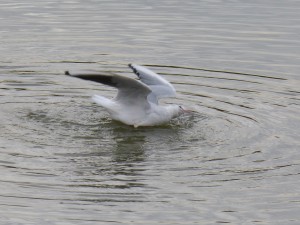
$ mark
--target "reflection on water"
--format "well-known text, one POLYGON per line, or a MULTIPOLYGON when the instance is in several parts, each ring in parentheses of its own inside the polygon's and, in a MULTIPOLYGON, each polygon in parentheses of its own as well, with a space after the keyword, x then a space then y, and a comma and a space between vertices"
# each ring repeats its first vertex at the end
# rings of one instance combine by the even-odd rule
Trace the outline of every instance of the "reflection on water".
POLYGON ((268 1, 258 2, 228 1, 194 1, 182 2, 166 1, 158 3, 146 1, 76 1, 61 2, 56 1, 30 2, 21 2, 12 1, 0 3, 1 47, 2 57, 0 61, 0 164, 1 170, 0 187, 0 218, 4 224, 179 224, 299 224, 299 124, 299 4, 295 1, 268 1), (177 89, 178 95, 177 99, 165 99, 162 103, 175 103, 192 108, 196 113, 179 118, 164 126, 137 129, 112 121, 106 113, 89 99, 96 93, 109 97, 115 96, 115 89, 108 87, 63 76, 64 70, 95 70, 135 77, 127 66, 128 62, 142 64, 165 76, 177 89))

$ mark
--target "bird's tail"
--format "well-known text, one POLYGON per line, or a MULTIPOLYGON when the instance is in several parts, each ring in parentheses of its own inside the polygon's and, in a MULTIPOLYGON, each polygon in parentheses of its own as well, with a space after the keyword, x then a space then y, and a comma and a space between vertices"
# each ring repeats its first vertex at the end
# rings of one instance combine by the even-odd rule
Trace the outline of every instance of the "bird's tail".
POLYGON ((93 101, 99 105, 107 109, 111 109, 115 103, 111 100, 105 97, 97 95, 94 95, 92 98, 93 101))

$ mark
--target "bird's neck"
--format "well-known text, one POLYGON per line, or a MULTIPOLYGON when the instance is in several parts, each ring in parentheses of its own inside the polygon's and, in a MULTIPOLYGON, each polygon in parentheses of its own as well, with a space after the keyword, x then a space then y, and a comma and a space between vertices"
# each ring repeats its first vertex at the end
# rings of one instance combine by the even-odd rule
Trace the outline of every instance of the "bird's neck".
POLYGON ((174 118, 179 116, 179 107, 176 105, 168 105, 166 106, 165 107, 166 112, 170 117, 170 119, 174 118))

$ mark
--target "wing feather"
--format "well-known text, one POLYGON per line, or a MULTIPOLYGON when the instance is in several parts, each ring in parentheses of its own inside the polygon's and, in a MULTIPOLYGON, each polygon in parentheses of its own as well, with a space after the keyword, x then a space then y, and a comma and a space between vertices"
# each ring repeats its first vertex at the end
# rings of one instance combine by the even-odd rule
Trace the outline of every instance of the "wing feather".
POLYGON ((129 64, 129 66, 144 84, 148 85, 152 92, 148 97, 149 100, 157 103, 158 98, 169 97, 173 97, 176 95, 176 91, 172 84, 159 75, 148 69, 142 66, 141 66, 134 64, 129 64))
POLYGON ((151 93, 151 89, 143 83, 137 80, 131 78, 118 75, 114 74, 106 75, 108 74, 90 73, 72 73, 72 74, 68 71, 66 71, 65 74, 74 77, 95 82, 100 83, 114 87, 118 89, 118 93, 114 100, 122 104, 134 105, 138 105, 141 107, 148 107, 149 103, 147 100, 148 95, 151 93))

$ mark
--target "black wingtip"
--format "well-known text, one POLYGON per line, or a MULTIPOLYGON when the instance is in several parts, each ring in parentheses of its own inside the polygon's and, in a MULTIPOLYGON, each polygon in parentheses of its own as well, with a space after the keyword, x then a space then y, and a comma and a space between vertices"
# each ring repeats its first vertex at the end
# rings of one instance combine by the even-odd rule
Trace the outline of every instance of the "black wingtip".
POLYGON ((137 70, 132 64, 128 64, 128 65, 138 77, 140 76, 139 72, 137 70))
POLYGON ((129 65, 128 63, 129 68, 131 68, 132 69, 135 74, 136 72, 136 70, 134 66, 132 66, 134 65, 130 63, 129 65))
POLYGON ((64 75, 65 74, 66 75, 70 75, 69 71, 65 71, 64 75))

